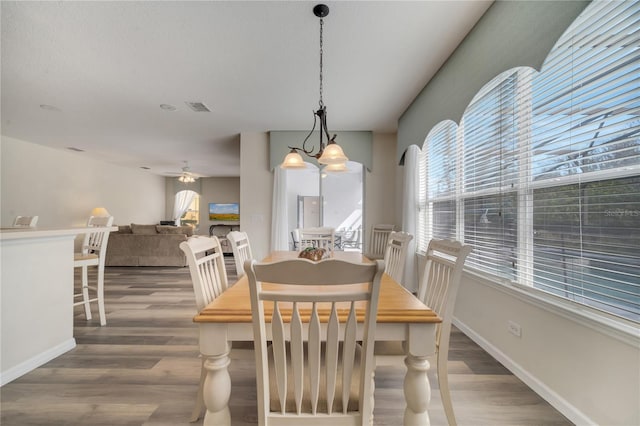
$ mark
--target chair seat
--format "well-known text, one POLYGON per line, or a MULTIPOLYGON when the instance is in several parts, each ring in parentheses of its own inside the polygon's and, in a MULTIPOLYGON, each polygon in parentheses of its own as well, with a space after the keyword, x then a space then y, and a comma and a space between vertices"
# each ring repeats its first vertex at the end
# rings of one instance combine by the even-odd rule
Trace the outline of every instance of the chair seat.
POLYGON ((99 255, 91 253, 86 254, 80 253, 75 253, 74 256, 74 260, 75 266, 91 265, 93 264, 97 265, 99 262, 99 255))
MULTIPOLYGON (((347 412, 351 412, 358 411, 359 407, 358 388, 360 381, 359 375, 361 371, 360 364, 362 349, 361 345, 356 345, 355 359, 351 382, 350 393, 347 412)), ((280 403, 277 394, 274 362, 272 346, 270 344, 267 351, 269 364, 270 411, 276 413, 280 412, 280 403)), ((319 386, 321 398, 318 403, 317 413, 327 413, 326 384, 326 372, 323 347, 321 350, 321 377, 319 386)), ((287 380, 288 378, 287 388, 286 411, 292 413, 296 411, 295 397, 293 391, 294 387, 292 381, 294 376, 290 362, 288 363, 287 380)), ((301 413, 306 414, 311 414, 310 389, 310 382, 308 372, 308 368, 307 357, 305 357, 304 393, 302 402, 301 413)), ((341 393, 342 386, 342 373, 340 370, 337 376, 335 393, 332 413, 342 413, 342 407, 341 393)), ((340 344, 338 349, 339 353, 339 365, 342 365, 342 344, 340 344)), ((290 347, 287 343, 287 356, 290 357, 290 347)), ((305 352, 308 350, 305 342, 304 347, 305 352)))

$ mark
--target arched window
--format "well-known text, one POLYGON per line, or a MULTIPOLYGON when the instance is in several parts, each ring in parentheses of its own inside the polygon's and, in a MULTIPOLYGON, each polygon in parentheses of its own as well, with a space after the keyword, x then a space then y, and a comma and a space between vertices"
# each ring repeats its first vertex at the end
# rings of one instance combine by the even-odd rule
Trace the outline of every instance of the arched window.
POLYGON ((420 232, 418 249, 424 249, 430 238, 456 238, 474 247, 466 265, 504 281, 523 285, 638 322, 640 318, 640 225, 640 54, 640 2, 597 2, 590 4, 560 38, 548 56, 540 72, 525 67, 506 71, 487 84, 474 98, 465 111, 459 126, 452 122, 443 122, 434 127, 425 140, 419 169, 418 202, 420 232))
POLYGON ((176 225, 185 224, 191 224, 195 227, 197 227, 199 220, 199 196, 195 191, 187 190, 183 190, 176 193, 174 200, 173 221, 174 219, 176 225))

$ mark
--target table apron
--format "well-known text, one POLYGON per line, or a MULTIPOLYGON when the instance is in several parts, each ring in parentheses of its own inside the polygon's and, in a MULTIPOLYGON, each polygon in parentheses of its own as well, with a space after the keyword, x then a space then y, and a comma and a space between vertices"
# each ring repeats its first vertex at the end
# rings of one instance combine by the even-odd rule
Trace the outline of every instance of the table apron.
MULTIPOLYGON (((435 353, 435 343, 436 323, 378 323, 376 327, 376 341, 406 341, 410 353, 415 356, 428 356, 435 353)), ((254 341, 252 323, 198 323, 200 335, 200 352, 204 355, 213 355, 227 353, 230 349, 231 341, 254 341)), ((268 338, 271 339, 271 325, 267 323, 266 328, 268 338)), ((359 323, 357 334, 358 338, 362 339, 362 328, 359 323)), ((322 333, 326 333, 326 324, 321 324, 322 333)))

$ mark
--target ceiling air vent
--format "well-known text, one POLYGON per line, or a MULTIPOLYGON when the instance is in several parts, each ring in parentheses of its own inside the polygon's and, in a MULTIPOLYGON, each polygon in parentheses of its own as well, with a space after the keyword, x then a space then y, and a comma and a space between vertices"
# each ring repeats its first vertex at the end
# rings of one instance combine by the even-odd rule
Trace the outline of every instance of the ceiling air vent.
POLYGON ((204 103, 200 102, 185 102, 193 111, 198 112, 210 112, 210 110, 204 103))

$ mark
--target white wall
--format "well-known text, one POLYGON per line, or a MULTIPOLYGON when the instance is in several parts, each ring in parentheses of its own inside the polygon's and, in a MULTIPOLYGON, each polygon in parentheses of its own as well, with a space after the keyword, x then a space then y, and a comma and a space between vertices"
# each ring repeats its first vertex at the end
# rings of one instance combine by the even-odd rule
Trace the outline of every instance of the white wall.
POLYGON ((627 338, 589 320, 594 315, 585 310, 582 315, 570 315, 566 312, 516 289, 509 289, 499 284, 493 284, 467 274, 458 295, 455 311, 458 326, 544 398, 550 402, 576 424, 625 425, 640 425, 640 353, 637 336, 627 338), (507 329, 507 321, 513 321, 521 326, 521 338, 510 334, 507 329))
POLYGON ((395 224, 398 230, 401 225, 401 208, 402 192, 397 180, 396 176, 402 172, 402 168, 398 166, 395 158, 396 148, 396 134, 389 134, 373 133, 373 164, 372 171, 365 173, 364 233, 365 247, 368 247, 368 240, 372 225, 379 224, 395 224))
POLYGON ((240 134, 240 166, 241 170, 240 191, 240 207, 241 211, 240 222, 241 230, 248 233, 251 241, 252 253, 255 258, 260 259, 264 258, 270 251, 272 204, 273 174, 269 169, 269 133, 247 133, 240 134))
MULTIPOLYGON (((512 287, 464 272, 454 311, 454 324, 576 425, 591 425, 624 426, 640 424, 640 346, 636 328, 635 336, 631 326, 611 328, 604 324, 607 320, 605 316, 596 314, 588 309, 566 310, 567 302, 541 297, 534 291, 512 287), (521 326, 521 337, 510 334, 507 327, 508 321, 512 321, 521 326)), ((424 270, 424 256, 417 255, 420 279, 424 270)))
POLYGON ((85 154, 58 150, 3 136, 0 145, 0 156, 1 203, 0 218, 2 226, 11 226, 16 215, 39 215, 39 227, 58 227, 83 226, 94 207, 105 207, 115 218, 114 224, 139 223, 155 223, 164 218, 165 204, 165 186, 164 178, 144 172, 90 159, 85 154))

